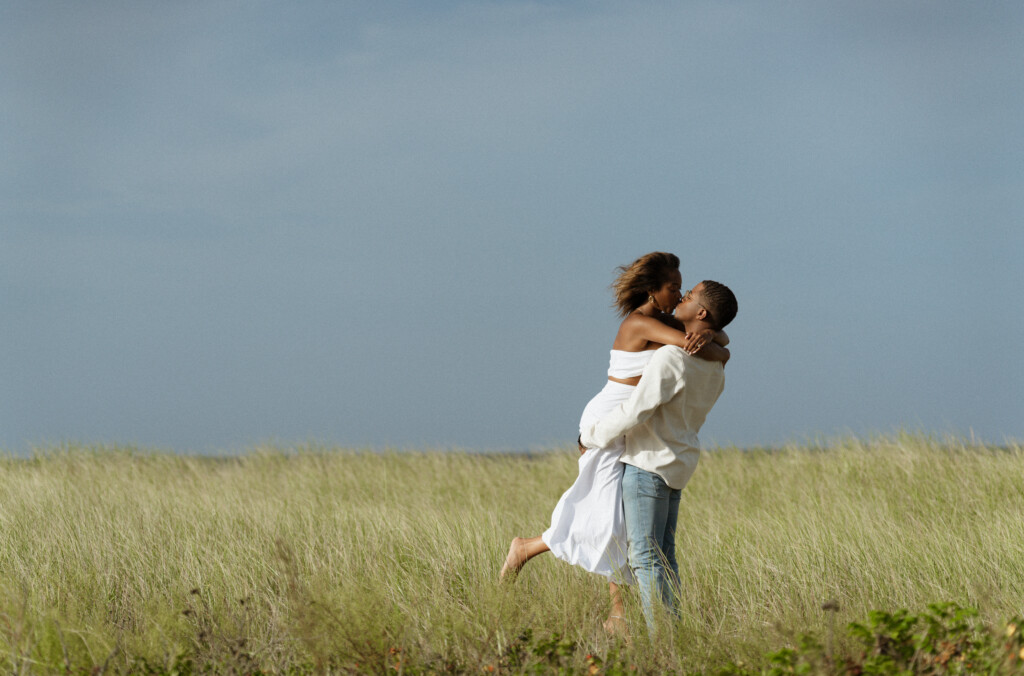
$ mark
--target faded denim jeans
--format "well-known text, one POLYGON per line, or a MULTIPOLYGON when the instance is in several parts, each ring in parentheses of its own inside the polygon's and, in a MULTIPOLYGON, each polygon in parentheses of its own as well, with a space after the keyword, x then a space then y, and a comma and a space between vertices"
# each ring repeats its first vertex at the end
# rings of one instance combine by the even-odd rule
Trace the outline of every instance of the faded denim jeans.
POLYGON ((645 618, 650 630, 654 629, 655 603, 663 604, 672 614, 677 614, 678 567, 675 556, 675 535, 681 490, 670 488, 660 476, 627 464, 622 479, 622 498, 628 547, 628 564, 637 582, 645 618))

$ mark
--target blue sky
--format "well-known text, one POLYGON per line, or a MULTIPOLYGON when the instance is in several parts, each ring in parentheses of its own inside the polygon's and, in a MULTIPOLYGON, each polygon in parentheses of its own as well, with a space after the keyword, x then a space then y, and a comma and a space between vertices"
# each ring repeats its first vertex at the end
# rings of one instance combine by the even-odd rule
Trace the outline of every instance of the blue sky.
POLYGON ((712 278, 732 286, 740 301, 725 392, 703 430, 709 444, 767 445, 907 429, 1001 441, 1024 438, 1024 320, 1019 309, 1024 260, 1024 5, 1008 2, 714 2, 265 3, 187 2, 6 3, 0 14, 0 309, 3 313, 0 448, 12 453, 60 442, 121 443, 206 453, 306 441, 359 447, 532 449, 572 443, 581 409, 602 384, 616 324, 609 288, 616 267, 652 250, 671 250, 681 257, 684 284, 712 278))

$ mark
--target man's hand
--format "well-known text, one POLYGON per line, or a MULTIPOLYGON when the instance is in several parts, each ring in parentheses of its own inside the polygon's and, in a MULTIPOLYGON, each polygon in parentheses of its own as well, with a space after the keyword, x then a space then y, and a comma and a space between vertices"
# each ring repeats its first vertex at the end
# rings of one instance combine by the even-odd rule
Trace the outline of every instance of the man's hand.
POLYGON ((577 439, 577 443, 578 449, 581 455, 585 453, 588 449, 582 445, 581 436, 580 434, 577 439))

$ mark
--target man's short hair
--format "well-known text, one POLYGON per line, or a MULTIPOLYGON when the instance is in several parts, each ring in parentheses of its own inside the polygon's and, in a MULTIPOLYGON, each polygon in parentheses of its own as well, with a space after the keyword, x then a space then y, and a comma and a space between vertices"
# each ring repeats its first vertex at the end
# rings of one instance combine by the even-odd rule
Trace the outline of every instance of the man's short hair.
POLYGON ((731 290, 723 284, 706 279, 702 284, 702 295, 712 323, 720 330, 726 327, 734 318, 738 309, 738 304, 735 296, 731 290))

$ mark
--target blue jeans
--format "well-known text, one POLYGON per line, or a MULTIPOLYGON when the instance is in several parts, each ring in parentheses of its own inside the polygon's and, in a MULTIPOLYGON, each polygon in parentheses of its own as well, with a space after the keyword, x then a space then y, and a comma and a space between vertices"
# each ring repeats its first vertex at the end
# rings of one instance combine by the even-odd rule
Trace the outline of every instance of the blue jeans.
POLYGON ((643 612, 649 628, 653 630, 655 601, 664 604, 673 614, 677 613, 676 589, 679 583, 678 568, 675 556, 675 535, 681 490, 670 488, 660 476, 627 464, 622 479, 622 498, 628 547, 627 560, 639 587, 643 612))

